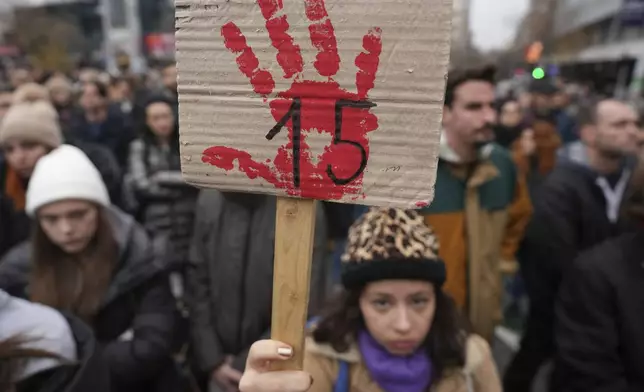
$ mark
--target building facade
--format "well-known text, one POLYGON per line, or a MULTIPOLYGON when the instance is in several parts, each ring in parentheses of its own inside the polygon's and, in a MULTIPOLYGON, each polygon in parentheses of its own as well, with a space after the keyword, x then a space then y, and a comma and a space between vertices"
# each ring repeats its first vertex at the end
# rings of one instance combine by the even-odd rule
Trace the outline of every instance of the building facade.
POLYGON ((622 97, 641 96, 644 73, 644 15, 639 15, 638 10, 624 11, 625 4, 644 6, 644 1, 638 0, 559 0, 554 23, 554 36, 550 60, 558 64, 564 77, 586 84, 595 90, 608 95, 616 95, 622 97))
POLYGON ((146 64, 142 49, 142 41, 141 22, 139 14, 139 0, 99 0, 101 13, 104 38, 103 48, 107 69, 113 73, 117 73, 118 69, 116 63, 116 59, 119 54, 125 53, 130 58, 131 66, 131 70, 135 72, 142 72, 145 68, 146 64))
POLYGON ((470 40, 469 16, 470 6, 470 0, 453 0, 453 7, 452 30, 452 44, 459 48, 464 48, 470 40))
POLYGON ((470 4, 471 0, 453 0, 452 34, 451 51, 452 63, 460 63, 468 60, 468 58, 472 53, 472 46, 470 24, 470 4))

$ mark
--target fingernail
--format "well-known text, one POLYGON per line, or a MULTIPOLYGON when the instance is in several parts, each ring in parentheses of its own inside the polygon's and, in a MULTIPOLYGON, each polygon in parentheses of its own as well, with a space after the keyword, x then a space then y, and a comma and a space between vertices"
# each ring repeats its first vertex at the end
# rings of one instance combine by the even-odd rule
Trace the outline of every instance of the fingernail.
POLYGON ((293 352, 292 348, 288 347, 281 347, 277 349, 278 356, 279 355, 283 357, 288 358, 289 358, 292 356, 293 352))

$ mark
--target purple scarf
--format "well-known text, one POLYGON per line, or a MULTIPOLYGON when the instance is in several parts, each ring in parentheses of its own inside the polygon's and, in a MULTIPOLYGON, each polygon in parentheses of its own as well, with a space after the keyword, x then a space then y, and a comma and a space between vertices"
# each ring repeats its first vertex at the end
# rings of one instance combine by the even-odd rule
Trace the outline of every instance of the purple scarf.
POLYGON ((404 357, 391 354, 383 347, 366 331, 366 330, 362 330, 358 336, 358 345, 365 364, 373 380, 386 392, 424 392, 428 390, 432 379, 432 364, 430 359, 422 348, 412 355, 404 357))

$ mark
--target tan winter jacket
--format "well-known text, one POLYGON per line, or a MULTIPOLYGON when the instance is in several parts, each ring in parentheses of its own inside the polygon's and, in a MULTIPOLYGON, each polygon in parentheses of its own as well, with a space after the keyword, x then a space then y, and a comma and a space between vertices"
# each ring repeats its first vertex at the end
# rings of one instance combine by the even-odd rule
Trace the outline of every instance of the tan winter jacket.
MULTIPOLYGON (((350 392, 384 392, 372 379, 362 360, 358 347, 354 346, 344 353, 338 353, 329 346, 318 344, 310 336, 306 342, 306 351, 304 363, 304 370, 310 373, 314 378, 314 382, 309 392, 332 392, 339 369, 339 360, 350 363, 350 392)), ((476 335, 471 335, 467 343, 467 355, 465 368, 448 371, 448 374, 431 388, 430 392, 501 392, 502 390, 495 363, 494 363, 488 343, 482 338, 476 335)))

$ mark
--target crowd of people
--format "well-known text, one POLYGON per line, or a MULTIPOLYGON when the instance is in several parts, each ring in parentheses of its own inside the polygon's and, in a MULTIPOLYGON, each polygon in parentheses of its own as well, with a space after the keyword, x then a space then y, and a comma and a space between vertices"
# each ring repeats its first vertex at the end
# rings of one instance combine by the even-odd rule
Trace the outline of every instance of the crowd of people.
POLYGON ((637 162, 644 143, 639 114, 629 103, 606 97, 569 96, 565 85, 548 79, 531 82, 528 90, 498 97, 494 67, 452 70, 447 80, 434 201, 427 207, 410 211, 319 202, 317 208, 307 334, 302 371, 274 371, 272 364, 293 357, 292 347, 270 339, 276 197, 196 188, 183 183, 180 167, 176 65, 168 64, 153 78, 127 74, 114 77, 95 69, 79 69, 75 75, 52 74, 42 78, 27 67, 13 68, 0 100, 0 392, 64 391, 69 392, 361 392, 529 392, 537 373, 547 366, 550 391, 559 392, 632 392, 644 390, 644 299, 641 282, 644 277, 644 167, 637 162), (491 347, 506 310, 504 301, 523 292, 530 298, 520 347, 507 369, 498 369, 491 347))

